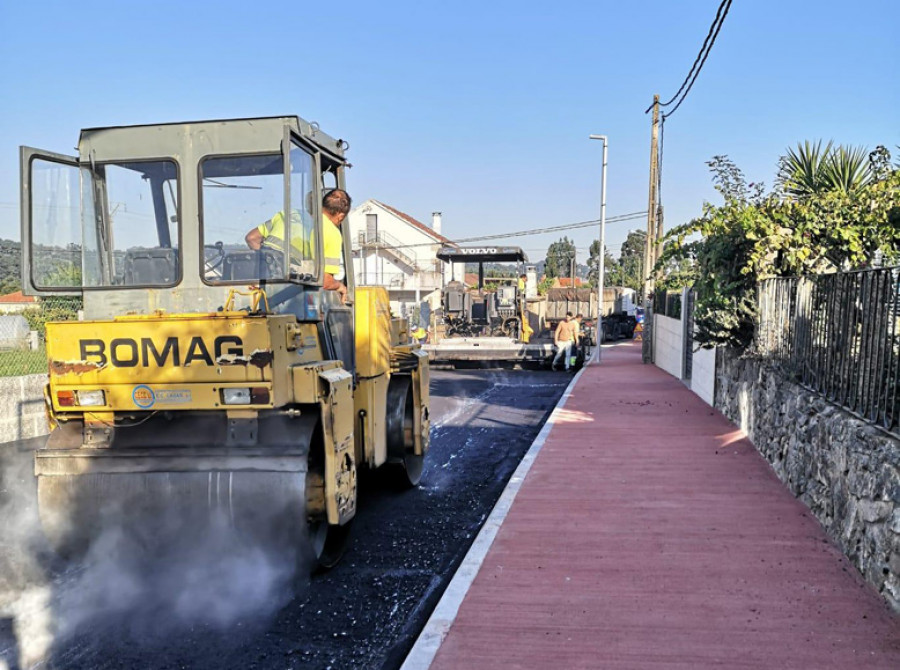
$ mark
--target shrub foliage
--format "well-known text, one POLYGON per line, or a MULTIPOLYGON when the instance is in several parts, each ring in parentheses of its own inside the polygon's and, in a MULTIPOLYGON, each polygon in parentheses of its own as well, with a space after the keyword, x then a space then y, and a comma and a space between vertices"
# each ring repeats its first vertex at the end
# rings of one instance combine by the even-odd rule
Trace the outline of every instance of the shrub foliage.
POLYGON ((900 261, 900 169, 890 163, 890 155, 883 146, 870 153, 865 167, 860 167, 860 148, 804 144, 781 159, 777 190, 766 194, 762 184, 748 184, 741 170, 726 156, 716 156, 708 162, 716 189, 725 201, 719 205, 705 203, 702 216, 671 230, 666 236, 664 251, 656 270, 665 273, 667 268, 692 268, 684 277, 695 289, 695 338, 705 346, 725 344, 746 348, 753 340, 757 282, 761 279, 864 268, 879 262, 885 266, 900 261))

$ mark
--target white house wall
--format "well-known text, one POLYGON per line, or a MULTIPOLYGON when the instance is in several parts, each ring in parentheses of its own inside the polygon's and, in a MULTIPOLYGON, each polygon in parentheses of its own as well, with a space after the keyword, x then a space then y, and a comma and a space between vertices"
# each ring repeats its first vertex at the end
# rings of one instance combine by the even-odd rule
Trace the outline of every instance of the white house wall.
MULTIPOLYGON (((369 201, 351 212, 348 218, 349 222, 352 247, 358 250, 360 233, 367 231, 367 214, 376 214, 378 218, 377 230, 394 239, 402 254, 409 257, 418 270, 425 272, 439 272, 442 264, 436 264, 436 253, 442 245, 427 233, 374 202, 369 201)), ((369 260, 368 272, 364 278, 366 283, 382 283, 390 288, 389 278, 404 276, 411 279, 415 273, 412 269, 405 267, 388 252, 378 252, 384 258, 378 262, 378 268, 384 267, 383 273, 379 270, 377 279, 374 270, 375 266, 371 256, 375 252, 367 249, 366 256, 369 260)), ((358 257, 354 262, 354 267, 357 277, 366 270, 364 260, 358 257)), ((433 275, 428 282, 422 281, 423 288, 434 288, 440 281, 432 281, 433 275)))
POLYGON ((409 272, 399 265, 392 262, 390 255, 385 251, 366 250, 365 256, 354 259, 357 278, 363 278, 366 285, 383 285, 389 288, 394 278, 400 278, 410 276, 409 272))

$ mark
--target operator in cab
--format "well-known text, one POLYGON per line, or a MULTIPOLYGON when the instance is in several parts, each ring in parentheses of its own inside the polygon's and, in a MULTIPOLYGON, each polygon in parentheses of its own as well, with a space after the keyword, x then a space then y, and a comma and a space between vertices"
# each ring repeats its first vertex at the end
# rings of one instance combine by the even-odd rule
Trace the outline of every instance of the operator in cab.
MULTIPOLYGON (((324 255, 324 280, 323 287, 327 290, 334 290, 340 295, 342 303, 347 301, 347 289, 344 280, 343 245, 341 233, 341 225, 346 218, 351 208, 351 199, 345 190, 335 188, 327 192, 323 199, 322 208, 323 215, 322 220, 324 255)), ((270 219, 247 233, 244 240, 251 249, 256 250, 266 247, 280 252, 284 252, 284 212, 278 212, 270 219)), ((302 235, 292 235, 291 245, 304 257, 308 258, 312 256, 310 247, 315 242, 310 239, 304 239, 302 235)), ((292 225, 292 229, 302 231, 301 225, 292 225)))

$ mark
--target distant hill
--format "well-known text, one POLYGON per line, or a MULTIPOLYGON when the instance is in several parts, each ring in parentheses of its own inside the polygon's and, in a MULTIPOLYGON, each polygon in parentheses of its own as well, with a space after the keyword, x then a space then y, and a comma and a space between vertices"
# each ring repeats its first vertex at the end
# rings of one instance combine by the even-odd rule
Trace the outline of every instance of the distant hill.
POLYGON ((0 239, 0 293, 5 294, 21 289, 21 242, 4 239, 0 239))

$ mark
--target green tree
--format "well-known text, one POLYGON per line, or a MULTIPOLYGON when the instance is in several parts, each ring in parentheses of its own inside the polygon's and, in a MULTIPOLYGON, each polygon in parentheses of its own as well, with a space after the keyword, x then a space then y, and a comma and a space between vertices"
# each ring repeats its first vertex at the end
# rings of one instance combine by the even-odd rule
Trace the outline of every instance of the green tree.
POLYGON ((4 295, 22 290, 21 282, 18 277, 9 276, 2 279, 0 279, 0 295, 4 295))
MULTIPOLYGON (((589 248, 587 283, 593 286, 597 286, 599 264, 599 240, 595 240, 591 244, 589 248)), ((606 278, 605 285, 615 285, 619 274, 620 274, 618 264, 607 248, 605 259, 605 269, 606 278)))
MULTIPOLYGON (((725 156, 716 156, 708 164, 713 173, 713 180, 724 201, 722 205, 705 204, 702 216, 669 232, 658 271, 688 261, 696 261, 696 338, 705 345, 728 344, 745 347, 752 341, 756 283, 770 277, 809 274, 844 268, 858 269, 868 266, 879 253, 887 264, 900 261, 900 170, 893 168, 847 190, 847 182, 816 190, 808 189, 800 195, 783 191, 764 196, 761 184, 747 184, 740 170, 725 156)), ((882 156, 886 150, 880 147, 876 152, 882 156)))
POLYGON ((553 278, 544 276, 544 278, 540 280, 537 286, 537 291, 539 295, 546 295, 547 291, 553 284, 553 278))
POLYGON ((569 277, 571 274, 571 260, 575 255, 575 247, 573 242, 566 236, 550 245, 547 252, 544 270, 545 276, 549 278, 564 277, 569 277))
POLYGON ((667 252, 667 247, 671 246, 673 242, 664 243, 663 257, 665 261, 661 263, 656 284, 657 288, 668 291, 694 286, 698 278, 698 269, 697 258, 690 248, 686 249, 682 254, 677 255, 667 252))
POLYGON ((637 291, 641 290, 643 279, 644 248, 646 241, 646 232, 641 230, 634 230, 629 232, 621 248, 619 262, 621 269, 621 278, 617 285, 629 287, 637 291))

